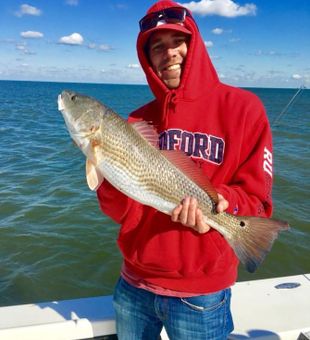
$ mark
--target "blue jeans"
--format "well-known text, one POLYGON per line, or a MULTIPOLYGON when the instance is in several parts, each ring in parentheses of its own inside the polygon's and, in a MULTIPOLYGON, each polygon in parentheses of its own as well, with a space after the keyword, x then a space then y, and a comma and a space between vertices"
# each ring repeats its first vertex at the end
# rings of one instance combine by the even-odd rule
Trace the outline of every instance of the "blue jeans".
POLYGON ((127 283, 124 279, 120 278, 115 289, 113 304, 116 312, 116 324, 118 340, 157 340, 164 325, 170 340, 222 340, 227 339, 229 334, 233 329, 233 323, 230 310, 230 304, 231 292, 230 288, 211 294, 187 298, 182 298, 168 297, 154 294, 145 290, 136 288, 127 283))

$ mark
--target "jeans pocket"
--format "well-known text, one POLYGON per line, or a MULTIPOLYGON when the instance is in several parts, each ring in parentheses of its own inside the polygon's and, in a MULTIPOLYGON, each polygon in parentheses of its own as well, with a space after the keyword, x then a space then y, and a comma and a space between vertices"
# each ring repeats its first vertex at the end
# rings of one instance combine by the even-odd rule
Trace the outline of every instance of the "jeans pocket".
POLYGON ((211 312, 216 310, 226 303, 227 297, 227 296, 229 289, 225 289, 225 290, 218 291, 218 292, 205 295, 197 296, 186 298, 180 298, 181 302, 191 309, 196 311, 203 312, 211 312))

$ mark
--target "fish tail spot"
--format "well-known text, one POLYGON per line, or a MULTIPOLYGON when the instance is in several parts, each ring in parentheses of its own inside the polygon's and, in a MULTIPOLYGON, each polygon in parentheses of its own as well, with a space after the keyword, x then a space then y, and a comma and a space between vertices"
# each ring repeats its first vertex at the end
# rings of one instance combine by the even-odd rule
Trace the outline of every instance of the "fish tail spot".
POLYGON ((277 239, 279 232, 290 229, 288 223, 284 221, 272 219, 256 217, 242 217, 242 219, 238 217, 240 226, 239 233, 236 233, 236 237, 232 237, 229 242, 239 259, 245 266, 248 271, 252 273, 255 272, 273 246, 274 241, 277 239))

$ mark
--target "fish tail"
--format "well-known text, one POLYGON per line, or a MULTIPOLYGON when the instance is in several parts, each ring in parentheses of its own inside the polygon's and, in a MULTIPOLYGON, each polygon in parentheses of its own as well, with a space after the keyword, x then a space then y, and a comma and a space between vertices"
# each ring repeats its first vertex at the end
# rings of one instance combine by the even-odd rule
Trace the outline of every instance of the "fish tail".
POLYGON ((238 234, 238 236, 230 239, 229 242, 239 259, 244 265, 247 270, 252 273, 255 272, 258 267, 263 261, 265 257, 270 250, 280 231, 288 230, 289 226, 287 222, 279 220, 257 217, 238 217, 240 224, 240 228, 244 228, 244 232, 238 234))

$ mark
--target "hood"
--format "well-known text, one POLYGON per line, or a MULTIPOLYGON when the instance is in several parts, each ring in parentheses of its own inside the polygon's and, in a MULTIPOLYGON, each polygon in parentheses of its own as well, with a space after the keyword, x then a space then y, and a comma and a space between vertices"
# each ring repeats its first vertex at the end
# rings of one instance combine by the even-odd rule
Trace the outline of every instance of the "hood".
MULTIPOLYGON (((158 26, 148 31, 140 32, 137 39, 137 51, 139 60, 144 71, 149 85, 155 97, 160 103, 164 103, 169 93, 174 92, 179 99, 190 100, 194 100, 202 95, 206 95, 219 81, 217 74, 213 66, 195 21, 190 17, 186 16, 183 26, 176 24, 166 24, 158 26), (185 64, 183 67, 181 82, 177 89, 169 89, 159 78, 153 70, 145 51, 145 47, 151 32, 162 29, 175 29, 186 33, 191 34, 185 64)), ((147 12, 147 14, 171 7, 184 7, 170 0, 162 0, 155 3, 147 12)))

